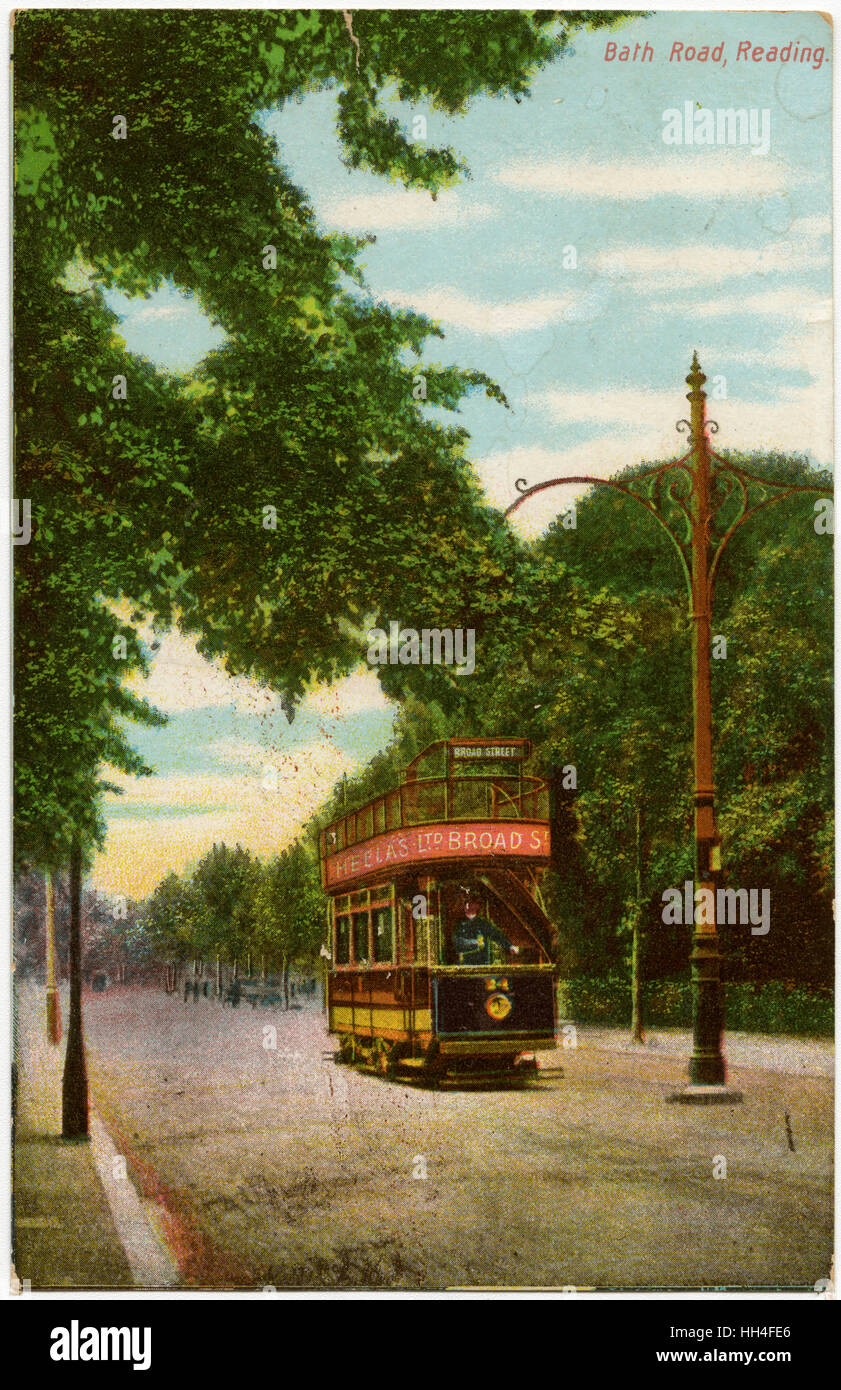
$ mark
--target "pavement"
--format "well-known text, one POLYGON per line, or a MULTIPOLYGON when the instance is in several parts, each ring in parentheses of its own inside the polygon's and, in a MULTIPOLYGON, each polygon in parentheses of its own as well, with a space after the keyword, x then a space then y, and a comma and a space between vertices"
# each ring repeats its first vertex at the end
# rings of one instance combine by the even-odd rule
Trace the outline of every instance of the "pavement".
POLYGON ((16 1013, 16 1052, 18 1080, 13 1159, 14 1287, 17 1291, 158 1288, 179 1283, 178 1273, 156 1223, 143 1204, 93 1104, 89 1113, 90 1138, 62 1138, 61 1092, 66 1042, 67 996, 61 999, 64 1027, 61 1043, 52 1046, 45 1037, 44 991, 25 986, 23 1006, 16 1013))
MULTIPOLYGON (((732 1067, 750 1067, 781 1074, 832 1078, 834 1074, 834 1040, 830 1038, 815 1038, 753 1034, 733 1032, 725 1035, 724 1050, 727 1063, 732 1067)), ((578 1028, 579 1037, 591 1049, 632 1055, 638 1052, 689 1059, 692 1051, 692 1035, 689 1030, 669 1029, 646 1031, 644 1044, 632 1043, 629 1029, 583 1025, 578 1028)))

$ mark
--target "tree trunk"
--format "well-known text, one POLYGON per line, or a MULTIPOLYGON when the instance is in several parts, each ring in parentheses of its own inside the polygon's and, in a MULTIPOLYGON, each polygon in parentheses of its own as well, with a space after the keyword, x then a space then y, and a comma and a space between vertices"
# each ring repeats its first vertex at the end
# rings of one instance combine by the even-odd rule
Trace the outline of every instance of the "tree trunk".
POLYGON ((221 962, 220 955, 217 951, 216 956, 215 974, 216 976, 216 997, 221 997, 222 990, 221 983, 221 962))
POLYGON ((635 899, 633 913, 631 975, 632 1017, 632 1040, 636 1043, 644 1043, 644 1034, 642 1020, 642 991, 640 971, 641 934, 643 909, 642 896, 641 810, 638 804, 636 812, 635 863, 635 899))
POLYGON ((48 1041, 56 1046, 61 1040, 61 1017, 60 1002, 56 984, 55 965, 55 935, 54 924, 55 902, 55 887, 51 874, 47 873, 45 877, 46 899, 46 1016, 48 1041))
POLYGON ((289 966, 287 958, 284 955, 282 968, 283 974, 283 984, 285 1008, 288 1012, 289 1006, 289 966))
POLYGON ((62 1133, 65 1138, 86 1137, 88 1133, 88 1088, 82 1022, 81 924, 80 920, 81 902, 82 855, 79 841, 74 839, 70 856, 70 915, 69 962, 70 1002, 68 1036, 62 1090, 62 1133))

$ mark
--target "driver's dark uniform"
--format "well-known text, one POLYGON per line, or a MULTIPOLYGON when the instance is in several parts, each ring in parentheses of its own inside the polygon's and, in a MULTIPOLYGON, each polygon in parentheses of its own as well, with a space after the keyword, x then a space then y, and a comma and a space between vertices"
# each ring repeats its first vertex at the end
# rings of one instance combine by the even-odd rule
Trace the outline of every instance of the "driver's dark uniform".
POLYGON ((488 920, 478 916, 471 918, 465 918, 458 922, 453 931, 453 948, 459 964, 472 965, 484 965, 491 964, 491 942, 495 943, 507 950, 511 949, 512 944, 498 928, 488 920))

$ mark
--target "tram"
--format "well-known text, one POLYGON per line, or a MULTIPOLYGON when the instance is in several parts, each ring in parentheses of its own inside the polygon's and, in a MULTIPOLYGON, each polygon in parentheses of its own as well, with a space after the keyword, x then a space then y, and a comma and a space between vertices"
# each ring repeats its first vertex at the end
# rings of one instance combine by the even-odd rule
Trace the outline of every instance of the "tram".
POLYGON ((347 813, 322 830, 320 840, 322 883, 329 900, 328 1028, 340 1041, 336 1060, 372 1067, 385 1076, 508 1078, 537 1069, 536 1052, 555 1047, 557 1008, 553 928, 543 908, 539 882, 549 861, 550 839, 547 784, 523 771, 533 750, 528 740, 462 738, 434 742, 412 761, 398 787, 347 813))

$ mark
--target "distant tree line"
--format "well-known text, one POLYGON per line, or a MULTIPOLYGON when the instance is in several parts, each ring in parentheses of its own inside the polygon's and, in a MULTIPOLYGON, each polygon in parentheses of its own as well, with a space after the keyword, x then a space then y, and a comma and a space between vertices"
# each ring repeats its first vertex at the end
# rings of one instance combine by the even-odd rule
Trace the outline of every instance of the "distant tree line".
POLYGON ((137 929, 158 960, 177 963, 218 957, 243 975, 249 970, 286 973, 292 963, 312 963, 326 938, 325 907, 314 850, 299 842, 264 863, 240 846, 214 845, 190 873, 167 875, 141 907, 137 929))

